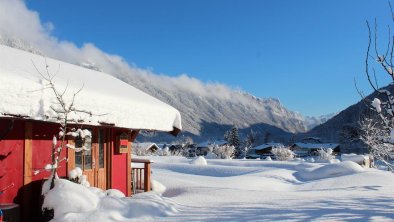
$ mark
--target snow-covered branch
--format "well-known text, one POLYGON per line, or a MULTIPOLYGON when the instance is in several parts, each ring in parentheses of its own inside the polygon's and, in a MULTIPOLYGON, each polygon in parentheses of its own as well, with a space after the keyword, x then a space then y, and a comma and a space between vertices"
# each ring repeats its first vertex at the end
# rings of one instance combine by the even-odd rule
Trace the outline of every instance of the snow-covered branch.
POLYGON ((81 110, 75 107, 75 102, 79 93, 83 90, 83 86, 71 95, 68 95, 68 90, 69 84, 67 83, 66 87, 61 91, 57 90, 54 78, 59 70, 60 66, 55 74, 50 73, 48 64, 45 61, 45 72, 41 72, 33 62, 32 62, 37 72, 45 82, 43 90, 46 90, 50 89, 56 99, 56 102, 50 106, 51 110, 56 114, 53 118, 57 120, 61 126, 58 135, 60 141, 57 140, 56 136, 53 137, 51 159, 51 163, 47 164, 43 169, 37 170, 33 173, 37 174, 45 170, 52 172, 52 177, 51 188, 53 188, 56 175, 60 163, 68 160, 64 157, 62 160, 60 156, 64 148, 69 148, 73 149, 77 152, 88 150, 90 150, 90 147, 84 144, 91 142, 91 134, 88 130, 74 129, 69 129, 69 123, 78 123, 78 120, 69 118, 71 114, 76 114, 80 113, 89 114, 90 117, 94 114, 91 111, 81 110), (70 136, 80 141, 74 145, 66 144, 66 136, 70 136))
MULTIPOLYGON (((366 118, 359 123, 361 127, 362 131, 361 139, 370 147, 370 152, 374 157, 375 159, 379 160, 386 165, 388 169, 393 170, 394 134, 394 97, 389 89, 391 88, 379 88, 377 81, 376 74, 377 72, 372 62, 372 60, 381 71, 390 77, 391 81, 390 87, 392 87, 394 80, 394 67, 393 63, 394 49, 394 35, 391 34, 390 26, 388 26, 388 38, 385 49, 382 53, 377 46, 381 45, 378 39, 378 25, 375 18, 374 29, 373 35, 371 29, 369 22, 366 22, 368 30, 368 45, 365 60, 365 72, 368 82, 378 96, 374 98, 371 104, 372 109, 376 111, 376 118, 372 119, 366 118), (372 75, 373 73, 374 81, 372 79, 372 75)), ((391 4, 389 3, 392 17, 394 18, 391 4)))

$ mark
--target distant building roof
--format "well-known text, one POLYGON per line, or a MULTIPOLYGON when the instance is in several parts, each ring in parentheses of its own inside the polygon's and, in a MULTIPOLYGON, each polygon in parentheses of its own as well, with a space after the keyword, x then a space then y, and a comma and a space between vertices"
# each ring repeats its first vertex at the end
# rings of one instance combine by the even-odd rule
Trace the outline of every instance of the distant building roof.
POLYGON ((208 141, 198 144, 197 147, 205 147, 219 145, 219 146, 223 145, 228 144, 228 142, 224 140, 216 140, 214 141, 208 141))
POLYGON ((280 147, 284 145, 280 143, 264 143, 266 144, 262 144, 258 146, 252 148, 252 149, 257 150, 263 150, 269 148, 276 147, 280 147))
POLYGON ((150 142, 146 142, 144 143, 133 143, 133 146, 143 149, 147 150, 153 147, 157 149, 159 149, 159 147, 154 143, 150 142))
POLYGON ((340 144, 332 143, 296 143, 291 147, 295 147, 296 146, 305 149, 327 149, 329 148, 334 149, 338 147, 339 145, 340 144))
POLYGON ((316 143, 320 143, 322 142, 321 138, 317 137, 309 137, 302 139, 302 142, 307 143, 313 142, 316 143))

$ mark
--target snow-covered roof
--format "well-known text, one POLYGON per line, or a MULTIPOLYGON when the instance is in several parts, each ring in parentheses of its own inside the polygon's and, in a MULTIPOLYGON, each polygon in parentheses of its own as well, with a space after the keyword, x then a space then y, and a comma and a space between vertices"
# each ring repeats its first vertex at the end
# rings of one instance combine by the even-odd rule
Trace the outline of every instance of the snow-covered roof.
POLYGON ((203 147, 214 146, 216 145, 221 146, 227 144, 228 144, 228 142, 224 140, 216 140, 214 141, 206 141, 201 143, 196 146, 199 147, 203 147))
POLYGON ((147 150, 152 147, 156 147, 156 149, 159 149, 159 146, 154 143, 150 142, 147 142, 143 143, 133 143, 133 146, 138 147, 142 149, 143 149, 147 150))
POLYGON ((339 146, 339 144, 331 143, 296 143, 292 146, 297 146, 304 149, 326 149, 330 148, 333 149, 339 146))
POLYGON ((266 144, 262 144, 251 149, 257 150, 261 150, 272 147, 280 147, 284 145, 280 143, 264 143, 266 144))
POLYGON ((0 45, 0 116, 18 115, 37 120, 56 122, 54 113, 49 106, 56 104, 54 93, 49 89, 44 89, 46 83, 37 71, 46 74, 46 65, 50 74, 55 76, 53 80, 56 88, 61 92, 66 89, 66 98, 71 99, 73 94, 82 88, 75 100, 75 107, 80 110, 91 111, 94 115, 82 114, 74 114, 71 118, 77 119, 88 125, 112 124, 117 127, 133 129, 143 129, 173 132, 181 130, 181 117, 179 111, 174 108, 114 77, 108 74, 84 68, 74 65, 5 46, 0 45))

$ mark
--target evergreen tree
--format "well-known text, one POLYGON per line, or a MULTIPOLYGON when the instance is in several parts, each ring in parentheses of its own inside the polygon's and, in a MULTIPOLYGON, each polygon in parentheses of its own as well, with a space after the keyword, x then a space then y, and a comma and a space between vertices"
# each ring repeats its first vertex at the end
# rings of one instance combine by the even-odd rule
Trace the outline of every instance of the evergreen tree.
POLYGON ((241 149, 241 142, 238 130, 238 128, 234 126, 231 130, 226 132, 224 136, 227 141, 230 144, 228 145, 234 146, 235 150, 235 157, 237 158, 241 157, 242 153, 243 153, 241 149))

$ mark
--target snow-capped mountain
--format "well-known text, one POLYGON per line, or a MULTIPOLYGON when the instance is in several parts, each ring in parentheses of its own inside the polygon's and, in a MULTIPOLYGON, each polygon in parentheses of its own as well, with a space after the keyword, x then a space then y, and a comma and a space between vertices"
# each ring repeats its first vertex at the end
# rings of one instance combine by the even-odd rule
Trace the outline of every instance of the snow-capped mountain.
POLYGON ((311 116, 306 116, 304 119, 304 121, 308 130, 310 130, 317 126, 322 124, 326 122, 336 115, 338 114, 336 113, 330 113, 332 114, 323 115, 315 117, 311 116))
POLYGON ((238 90, 232 89, 225 85, 214 83, 204 83, 197 79, 184 75, 177 77, 172 77, 156 74, 148 70, 131 66, 118 56, 112 56, 100 51, 96 48, 88 45, 82 48, 83 53, 67 53, 67 51, 59 51, 37 48, 22 40, 0 37, 0 43, 12 47, 51 57, 88 68, 106 72, 173 106, 181 112, 182 116, 183 131, 193 136, 202 138, 223 136, 224 131, 235 125, 241 129, 254 129, 256 125, 261 134, 266 133, 274 134, 275 128, 284 133, 289 135, 294 133, 305 132, 313 125, 321 124, 326 119, 322 118, 305 118, 297 112, 290 111, 283 106, 278 99, 268 98, 269 99, 258 98, 245 92, 238 90), (94 53, 94 57, 88 55, 94 53))

